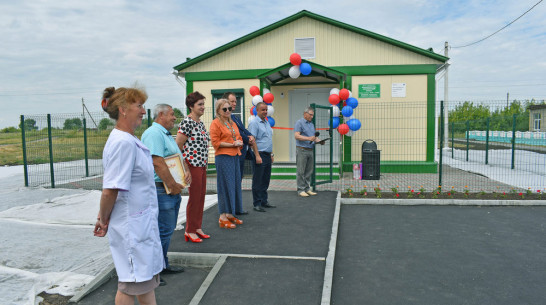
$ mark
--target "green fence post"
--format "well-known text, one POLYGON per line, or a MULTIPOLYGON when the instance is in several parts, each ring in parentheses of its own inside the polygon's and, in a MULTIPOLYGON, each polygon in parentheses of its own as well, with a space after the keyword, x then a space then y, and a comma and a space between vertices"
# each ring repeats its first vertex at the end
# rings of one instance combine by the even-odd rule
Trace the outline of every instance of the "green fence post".
POLYGON ((24 171, 24 175, 25 187, 29 187, 28 180, 28 165, 27 160, 26 145, 25 130, 24 119, 24 115, 20 115, 21 123, 22 144, 23 155, 24 171))
POLYGON ((466 160, 468 163, 469 159, 469 132, 470 126, 469 121, 466 121, 466 160))
POLYGON ((52 134, 51 119, 51 115, 47 113, 48 136, 49 144, 50 169, 51 185, 52 188, 55 188, 54 171, 53 161, 52 134))
POLYGON ((451 147, 452 159, 454 159, 454 124, 452 121, 451 136, 451 147))
POLYGON ((88 150, 87 133, 86 122, 86 118, 83 118, 83 124, 84 142, 84 149, 85 161, 85 165, 86 177, 89 177, 89 173, 88 154, 88 150))
POLYGON ((440 141, 439 162, 439 182, 438 184, 441 188, 442 184, 442 175, 443 155, 444 135, 444 108, 443 99, 440 104, 440 141))
POLYGON ((485 163, 487 166, 488 162, 488 154, 489 138, 490 120, 489 116, 486 121, 486 138, 485 155, 485 163))
POLYGON ((511 165, 511 169, 514 169, 515 167, 515 152, 516 134, 516 114, 514 114, 513 116, 513 120, 512 139, 512 148, 511 165))
POLYGON ((147 109, 147 124, 149 128, 152 125, 151 110, 152 109, 147 109))
MULTIPOLYGON (((313 191, 316 191, 316 151, 313 147, 313 171, 311 177, 311 185, 313 189, 313 191)), ((310 105, 313 109, 313 113, 316 113, 316 107, 315 103, 313 103, 310 105)), ((316 126, 316 118, 317 117, 313 116, 312 121, 313 125, 316 126)))

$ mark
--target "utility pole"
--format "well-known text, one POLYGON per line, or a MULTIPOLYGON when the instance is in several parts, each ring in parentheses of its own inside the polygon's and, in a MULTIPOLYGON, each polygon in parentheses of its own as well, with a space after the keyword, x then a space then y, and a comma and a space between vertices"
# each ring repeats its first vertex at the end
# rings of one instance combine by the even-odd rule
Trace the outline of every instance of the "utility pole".
POLYGON ((507 92, 507 109, 509 106, 509 92, 507 92))
MULTIPOLYGON (((448 130, 449 122, 448 113, 449 109, 448 104, 448 70, 449 66, 446 61, 446 63, 444 77, 444 139, 445 143, 449 143, 448 140, 448 130)), ((448 50, 449 48, 447 40, 445 43, 444 55, 447 59, 448 55, 448 50)))

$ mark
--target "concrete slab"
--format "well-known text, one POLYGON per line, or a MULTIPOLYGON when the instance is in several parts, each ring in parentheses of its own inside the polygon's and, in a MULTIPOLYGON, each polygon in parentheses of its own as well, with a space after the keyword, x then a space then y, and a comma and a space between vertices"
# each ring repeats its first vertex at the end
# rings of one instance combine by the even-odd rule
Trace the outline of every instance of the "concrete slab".
POLYGON ((243 198, 244 208, 249 211, 249 215, 239 216, 245 223, 234 229, 223 229, 218 227, 218 220, 219 214, 217 208, 213 207, 203 213, 203 231, 213 237, 200 243, 184 242, 184 231, 175 231, 171 243, 169 251, 176 252, 268 255, 318 257, 326 257, 331 232, 337 192, 321 192, 316 196, 304 198, 297 196, 296 192, 269 192, 270 203, 278 206, 263 213, 252 211, 252 196, 250 191, 243 191, 243 198))
POLYGON ((313 304, 320 304, 321 295, 324 272, 324 261, 310 260, 277 259, 259 258, 254 259, 230 257, 226 262, 207 292, 201 300, 200 305, 239 304, 260 304, 264 305, 271 304, 296 304, 300 305, 313 304))
POLYGON ((546 266, 546 206, 531 207, 405 206, 375 205, 342 205, 333 283, 332 304, 531 304, 541 304, 545 300, 546 266))

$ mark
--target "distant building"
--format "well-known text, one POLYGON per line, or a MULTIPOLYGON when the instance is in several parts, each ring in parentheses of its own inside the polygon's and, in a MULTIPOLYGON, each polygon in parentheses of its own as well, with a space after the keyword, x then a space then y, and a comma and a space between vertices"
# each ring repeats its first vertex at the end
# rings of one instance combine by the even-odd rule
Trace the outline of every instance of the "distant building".
MULTIPOLYGON (((438 166, 434 161, 435 152, 436 72, 449 60, 442 55, 335 20, 303 10, 295 14, 173 67, 187 82, 187 93, 198 91, 206 96, 208 113, 212 113, 213 104, 224 92, 231 91, 237 94, 239 104, 236 111, 246 123, 252 106, 249 88, 253 86, 268 88, 275 97, 274 106, 276 127, 283 127, 274 130, 274 150, 276 162, 295 162, 295 142, 292 128, 296 120, 302 117, 303 110, 312 103, 330 106, 328 99, 331 88, 348 88, 359 101, 359 106, 370 111, 361 111, 355 116, 362 121, 362 134, 374 127, 376 131, 363 135, 367 138, 375 140, 382 154, 382 166, 402 167, 404 172, 436 172, 438 166), (391 116, 378 127, 369 125, 376 114, 373 106, 393 102, 411 102, 414 106, 410 111, 394 107, 388 110, 391 116), (291 67, 289 55, 296 52, 313 68, 311 74, 294 79, 290 77, 288 72, 291 67), (403 95, 394 96, 395 86, 403 86, 403 95), (418 119, 396 119, 409 114, 418 119)), ((361 150, 359 144, 351 145, 351 138, 343 137, 343 166, 350 168, 352 163, 361 160, 361 150)), ((209 125, 213 117, 209 114, 203 117, 205 124, 209 125)))
POLYGON ((546 131, 546 127, 542 122, 542 117, 543 119, 546 115, 546 105, 542 104, 544 105, 533 105, 529 106, 529 131, 542 131, 542 132, 546 131))

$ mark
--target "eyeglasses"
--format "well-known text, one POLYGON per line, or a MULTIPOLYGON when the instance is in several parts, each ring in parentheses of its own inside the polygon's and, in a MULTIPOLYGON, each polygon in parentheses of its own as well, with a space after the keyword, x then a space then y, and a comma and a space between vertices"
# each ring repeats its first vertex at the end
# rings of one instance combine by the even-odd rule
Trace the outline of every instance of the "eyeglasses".
POLYGON ((223 108, 221 109, 225 112, 227 112, 228 110, 231 111, 234 109, 231 107, 227 107, 229 108, 223 108))
POLYGON ((314 116, 314 113, 305 112, 309 115, 314 116))

